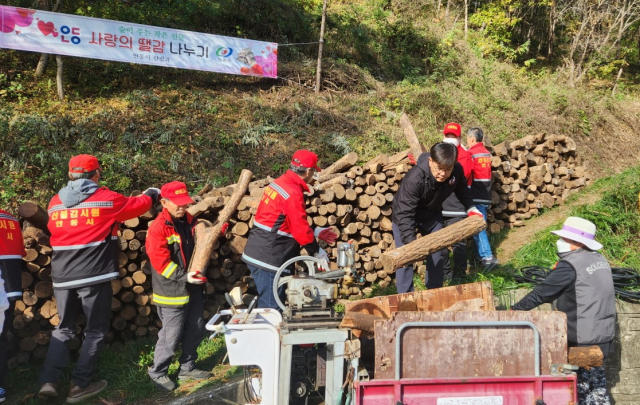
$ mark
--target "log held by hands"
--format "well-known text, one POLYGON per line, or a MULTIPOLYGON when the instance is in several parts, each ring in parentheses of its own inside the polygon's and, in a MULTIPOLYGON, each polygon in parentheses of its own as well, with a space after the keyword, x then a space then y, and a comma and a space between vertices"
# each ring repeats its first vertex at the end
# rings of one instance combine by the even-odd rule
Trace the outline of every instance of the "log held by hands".
POLYGON ((237 184, 228 202, 222 210, 220 211, 216 225, 212 225, 206 221, 200 221, 196 227, 195 231, 196 235, 196 244, 194 253, 189 267, 189 271, 200 271, 204 273, 208 265, 212 252, 217 241, 220 236, 222 227, 233 215, 236 211, 238 206, 246 193, 251 179, 253 175, 251 171, 245 169, 241 173, 237 184))
POLYGON ((384 270, 389 273, 396 269, 418 261, 424 260, 427 256, 433 253, 446 248, 473 235, 478 233, 486 228, 486 222, 478 216, 472 216, 457 223, 425 236, 421 237, 410 243, 399 248, 394 249, 382 254, 380 258, 382 262, 384 270))

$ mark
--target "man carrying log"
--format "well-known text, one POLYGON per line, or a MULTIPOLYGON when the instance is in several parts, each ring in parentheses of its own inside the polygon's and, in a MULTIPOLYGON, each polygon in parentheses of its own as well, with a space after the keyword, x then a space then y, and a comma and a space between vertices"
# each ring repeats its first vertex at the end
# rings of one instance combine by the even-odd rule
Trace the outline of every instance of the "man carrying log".
POLYGON ((153 365, 148 370, 149 375, 160 391, 170 391, 176 388, 176 383, 168 377, 168 370, 179 345, 182 344, 182 353, 179 359, 180 367, 178 378, 199 380, 208 378, 210 373, 196 368, 197 349, 204 336, 205 278, 202 273, 204 269, 188 271, 195 247, 194 232, 196 221, 185 209, 194 202, 189 195, 185 183, 175 181, 163 185, 161 189, 161 202, 163 210, 149 228, 146 240, 146 250, 153 268, 152 276, 153 302, 157 307, 157 312, 162 324, 155 349, 153 365))
MULTIPOLYGON (((611 352, 615 331, 616 303, 611 269, 607 259, 598 252, 603 246, 595 240, 596 226, 590 221, 577 217, 568 217, 561 230, 551 232, 561 238, 556 242, 559 260, 551 273, 526 296, 510 309, 528 311, 544 303, 550 303, 557 299, 557 309, 567 314, 567 339, 570 347, 599 345, 605 358, 611 352)), ((580 405, 589 404, 609 405, 610 400, 606 385, 604 364, 600 367, 580 368, 578 372, 578 396, 580 405)))
POLYGON ((98 185, 102 172, 98 159, 90 155, 77 155, 69 161, 68 183, 51 201, 48 208, 49 220, 48 227, 51 233, 51 244, 53 251, 51 265, 54 293, 57 304, 59 322, 52 334, 48 351, 39 379, 39 396, 43 398, 58 396, 57 383, 69 360, 69 349, 66 343, 76 336, 76 317, 82 307, 85 317, 84 339, 77 364, 71 375, 70 389, 66 402, 75 403, 100 393, 107 385, 107 381, 90 382, 110 325, 112 296, 111 280, 118 277, 118 223, 137 217, 148 211, 159 196, 159 190, 152 187, 137 197, 126 197, 98 185))
POLYGON ((21 275, 24 265, 23 257, 27 254, 24 247, 20 224, 17 219, 4 210, 0 210, 0 283, 4 282, 4 287, 0 289, 0 314, 3 319, 0 323, 0 403, 6 399, 5 380, 8 374, 8 356, 9 344, 7 336, 10 327, 13 323, 13 317, 15 305, 15 301, 22 297, 22 286, 21 275))
MULTIPOLYGON (((478 128, 470 128, 467 133, 467 143, 469 147, 468 152, 471 156, 472 162, 472 173, 471 192, 474 202, 486 221, 487 217, 487 212, 492 202, 491 191, 492 174, 491 167, 491 154, 486 148, 483 143, 484 137, 482 129, 478 128)), ((478 254, 482 262, 483 270, 489 271, 495 268, 499 263, 498 259, 493 255, 486 230, 482 230, 479 234, 474 235, 474 239, 478 254)))
MULTIPOLYGON (((452 144, 441 142, 432 146, 429 153, 421 153, 416 165, 407 172, 393 201, 392 227, 396 248, 406 245, 416 239, 417 229, 424 235, 435 232, 443 228, 442 205, 448 196, 454 193, 463 206, 468 216, 474 215, 482 216, 479 210, 474 206, 461 163, 457 163, 457 148, 452 144)), ((446 249, 427 256, 427 274, 425 282, 427 288, 437 288, 442 287, 444 278, 443 255, 449 253, 446 249)), ((396 284, 398 293, 414 292, 413 277, 413 264, 396 270, 396 284)))
MULTIPOLYGON (((304 193, 309 191, 309 184, 316 172, 321 171, 317 164, 318 160, 316 153, 305 150, 298 150, 294 154, 288 171, 265 188, 263 196, 259 204, 242 258, 249 268, 255 281, 258 292, 258 307, 279 309, 272 291, 275 274, 284 263, 300 254, 300 247, 305 248, 308 254, 324 259, 327 263, 324 270, 328 270, 328 256, 316 241, 316 237, 330 244, 336 240, 337 236, 330 228, 318 228, 314 231, 307 221, 304 193)), ((279 298, 284 302, 284 291, 282 291, 279 298)))
MULTIPOLYGON (((461 126, 456 123, 449 123, 445 125, 443 132, 444 137, 443 142, 453 144, 457 149, 457 161, 462 166, 464 175, 468 186, 471 182, 471 177, 472 163, 471 156, 461 144, 460 140, 461 134, 461 126)), ((467 255, 466 240, 462 240, 452 245, 453 259, 453 266, 447 252, 444 256, 444 273, 445 279, 450 280, 453 278, 461 278, 465 276, 467 268, 467 255)), ((442 214, 444 219, 444 227, 449 226, 462 220, 467 217, 467 212, 454 193, 452 194, 444 201, 442 214)))

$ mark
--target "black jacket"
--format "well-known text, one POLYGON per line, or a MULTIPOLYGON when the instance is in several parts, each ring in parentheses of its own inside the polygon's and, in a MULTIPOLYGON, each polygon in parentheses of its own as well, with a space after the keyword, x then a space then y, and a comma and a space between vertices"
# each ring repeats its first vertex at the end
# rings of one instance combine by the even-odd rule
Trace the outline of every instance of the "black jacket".
POLYGON ((467 211, 474 206, 471 194, 467 185, 462 166, 457 161, 449 178, 444 183, 437 182, 431 173, 428 161, 430 156, 428 153, 422 153, 419 158, 417 164, 407 172, 393 201, 392 221, 399 227, 403 244, 407 244, 416 239, 416 227, 418 222, 422 222, 436 215, 440 215, 443 203, 448 196, 454 193, 467 211))

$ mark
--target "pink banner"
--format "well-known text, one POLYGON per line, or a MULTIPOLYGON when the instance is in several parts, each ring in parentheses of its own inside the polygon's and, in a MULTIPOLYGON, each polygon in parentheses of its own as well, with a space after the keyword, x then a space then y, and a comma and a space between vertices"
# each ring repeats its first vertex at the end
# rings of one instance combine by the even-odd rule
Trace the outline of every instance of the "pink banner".
POLYGON ((273 43, 163 28, 87 17, 4 6, 0 6, 0 47, 4 48, 62 55, 207 71, 231 74, 277 78, 277 59, 278 45, 273 43))

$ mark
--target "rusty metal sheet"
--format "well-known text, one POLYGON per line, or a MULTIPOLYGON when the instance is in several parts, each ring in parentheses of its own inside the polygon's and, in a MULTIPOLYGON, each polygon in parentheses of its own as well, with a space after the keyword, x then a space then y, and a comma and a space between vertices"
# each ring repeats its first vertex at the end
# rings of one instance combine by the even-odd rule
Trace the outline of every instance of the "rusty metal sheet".
MULTIPOLYGON (((402 336, 402 378, 449 378, 533 375, 535 370, 533 333, 529 327, 494 327, 482 328, 462 327, 460 328, 407 329, 402 336)), ((390 319, 375 322, 375 378, 390 379, 395 377, 395 363, 396 331, 405 322, 468 321, 528 321, 536 325, 540 334, 541 374, 549 374, 551 363, 567 363, 567 336, 566 317, 564 313, 555 311, 535 311, 531 312, 511 311, 475 311, 473 312, 396 312, 390 319)))
POLYGON ((345 302, 345 312, 365 313, 388 318, 394 313, 400 311, 438 311, 470 309, 469 305, 478 310, 477 298, 482 300, 481 309, 486 311, 495 310, 493 290, 490 282, 485 281, 417 292, 376 297, 367 299, 345 302), (460 301, 466 301, 468 305, 459 305, 460 301))

